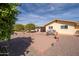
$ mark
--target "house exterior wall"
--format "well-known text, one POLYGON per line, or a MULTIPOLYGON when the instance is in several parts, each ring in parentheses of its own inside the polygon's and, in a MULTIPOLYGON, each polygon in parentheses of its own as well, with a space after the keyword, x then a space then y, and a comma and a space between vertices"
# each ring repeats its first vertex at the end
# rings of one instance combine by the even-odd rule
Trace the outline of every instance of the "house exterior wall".
POLYGON ((53 22, 55 23, 52 23, 46 26, 46 33, 48 29, 49 31, 49 26, 53 26, 53 29, 57 31, 58 33, 63 34, 71 35, 75 34, 76 30, 74 26, 75 25, 68 24, 70 25, 66 24, 64 24, 53 22), (62 24, 63 25, 68 25, 68 29, 61 29, 62 24))
POLYGON ((79 29, 79 25, 78 24, 75 28, 75 29, 79 29))
POLYGON ((41 32, 41 29, 40 28, 36 28, 35 31, 37 32, 41 32))

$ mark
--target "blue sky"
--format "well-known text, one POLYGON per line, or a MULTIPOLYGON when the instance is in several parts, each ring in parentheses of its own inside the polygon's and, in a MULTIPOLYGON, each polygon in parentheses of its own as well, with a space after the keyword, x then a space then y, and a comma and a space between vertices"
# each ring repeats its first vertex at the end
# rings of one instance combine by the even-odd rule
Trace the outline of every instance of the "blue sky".
POLYGON ((17 19, 16 23, 21 24, 34 23, 39 26, 40 26, 44 25, 50 21, 51 21, 56 18, 58 18, 64 20, 68 20, 79 21, 79 4, 75 3, 70 4, 72 3, 69 4, 67 3, 62 4, 64 3, 32 3, 34 4, 30 3, 25 3, 27 4, 23 3, 25 4, 21 4, 21 6, 18 6, 17 9, 21 12, 17 17, 18 21, 17 19))

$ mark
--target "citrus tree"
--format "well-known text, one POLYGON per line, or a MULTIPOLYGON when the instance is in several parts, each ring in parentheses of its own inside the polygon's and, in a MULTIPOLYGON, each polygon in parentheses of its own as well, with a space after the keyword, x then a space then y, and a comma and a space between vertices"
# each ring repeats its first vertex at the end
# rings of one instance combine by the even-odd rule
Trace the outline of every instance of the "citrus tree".
POLYGON ((15 3, 10 3, 12 4, 8 3, 0 3, 0 40, 10 40, 11 34, 13 30, 12 30, 16 20, 17 20, 16 17, 18 14, 19 13, 16 7, 19 5, 15 3))

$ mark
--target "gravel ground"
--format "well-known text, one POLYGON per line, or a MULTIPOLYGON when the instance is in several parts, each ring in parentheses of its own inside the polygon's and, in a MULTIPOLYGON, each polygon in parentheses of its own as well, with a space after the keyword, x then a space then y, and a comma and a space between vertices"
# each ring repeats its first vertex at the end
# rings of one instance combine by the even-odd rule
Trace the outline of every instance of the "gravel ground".
POLYGON ((33 39, 33 43, 30 45, 28 49, 29 53, 27 53, 29 54, 25 53, 26 56, 74 56, 72 55, 76 56, 79 56, 79 37, 77 37, 69 35, 59 35, 59 41, 55 41, 57 40, 55 39, 54 38, 52 35, 48 36, 45 35, 47 34, 42 32, 32 33, 24 33, 26 34, 19 32, 16 36, 15 34, 11 36, 13 37, 11 38, 22 37, 31 37, 33 39), (51 45, 52 44, 54 45, 51 45))

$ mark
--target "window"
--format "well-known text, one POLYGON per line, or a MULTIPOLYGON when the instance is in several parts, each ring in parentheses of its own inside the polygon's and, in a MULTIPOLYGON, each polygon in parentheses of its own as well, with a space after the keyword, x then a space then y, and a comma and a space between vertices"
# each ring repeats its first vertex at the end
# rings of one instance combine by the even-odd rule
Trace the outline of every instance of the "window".
POLYGON ((62 24, 61 29, 68 29, 68 25, 63 25, 62 24))
POLYGON ((49 26, 49 29, 53 29, 53 26, 49 26))

